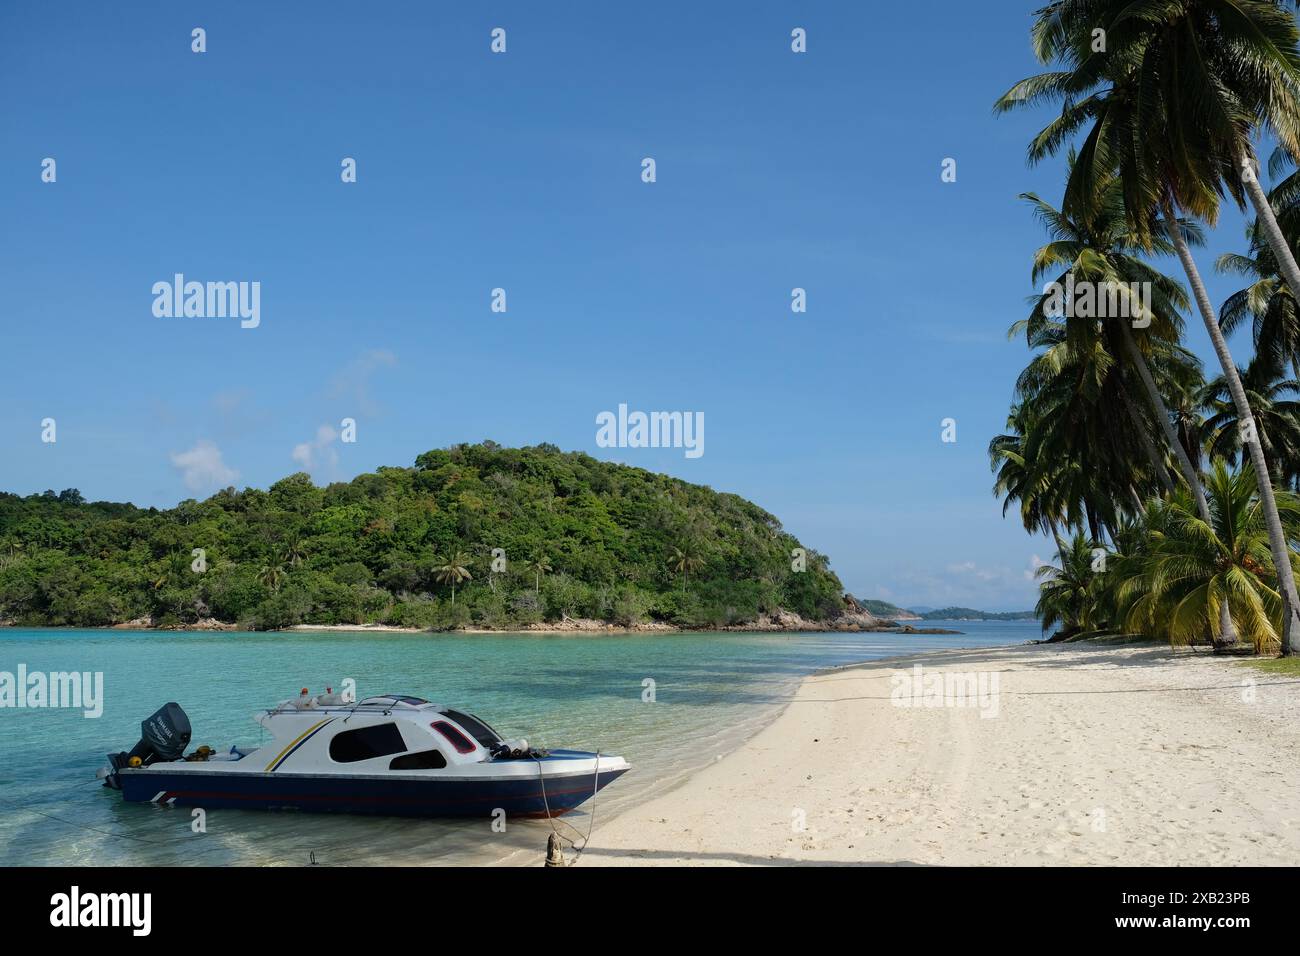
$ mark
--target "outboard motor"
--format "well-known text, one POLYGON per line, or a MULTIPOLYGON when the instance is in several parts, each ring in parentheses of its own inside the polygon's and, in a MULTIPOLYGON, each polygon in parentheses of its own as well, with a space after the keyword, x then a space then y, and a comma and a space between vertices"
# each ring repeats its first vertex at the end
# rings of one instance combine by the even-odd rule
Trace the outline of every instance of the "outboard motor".
POLYGON ((180 759, 191 738, 191 728, 189 720, 182 708, 175 702, 169 702, 144 721, 141 726, 142 738, 130 751, 109 755, 109 760, 113 771, 132 766, 145 766, 158 761, 167 762, 180 759))

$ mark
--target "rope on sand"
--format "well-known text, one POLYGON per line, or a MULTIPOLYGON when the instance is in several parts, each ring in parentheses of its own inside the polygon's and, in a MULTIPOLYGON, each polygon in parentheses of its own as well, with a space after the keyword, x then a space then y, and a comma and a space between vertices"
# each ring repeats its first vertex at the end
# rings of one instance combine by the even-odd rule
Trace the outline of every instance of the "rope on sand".
MULTIPOLYGON (((589 843, 594 826, 597 793, 599 789, 599 762, 601 754, 598 749, 595 754, 596 765, 594 775, 590 817, 587 831, 580 848, 574 837, 567 837, 560 833, 556 826, 557 818, 551 814, 545 783, 542 762, 535 756, 531 757, 538 765, 539 777, 546 815, 552 831, 548 844, 546 866, 575 866, 589 843), (564 860, 563 851, 559 844, 566 842, 575 849, 574 858, 570 861, 564 860)), ((581 835, 579 830, 566 821, 559 820, 575 834, 581 835)))

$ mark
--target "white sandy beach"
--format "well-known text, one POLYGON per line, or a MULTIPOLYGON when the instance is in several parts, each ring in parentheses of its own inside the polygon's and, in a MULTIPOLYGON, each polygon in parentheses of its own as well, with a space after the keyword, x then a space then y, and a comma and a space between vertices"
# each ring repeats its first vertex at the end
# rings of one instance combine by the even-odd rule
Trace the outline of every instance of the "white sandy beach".
POLYGON ((810 677, 778 719, 746 744, 666 794, 598 825, 580 865, 761 865, 803 863, 955 865, 1177 865, 1300 864, 1300 680, 1261 672, 1239 661, 1152 646, 1041 645, 921 654, 810 677), (908 673, 915 663, 948 673, 977 672, 998 676, 997 716, 982 717, 978 706, 903 707, 891 702, 892 674, 908 673), (1255 681, 1253 703, 1243 681, 1255 681))

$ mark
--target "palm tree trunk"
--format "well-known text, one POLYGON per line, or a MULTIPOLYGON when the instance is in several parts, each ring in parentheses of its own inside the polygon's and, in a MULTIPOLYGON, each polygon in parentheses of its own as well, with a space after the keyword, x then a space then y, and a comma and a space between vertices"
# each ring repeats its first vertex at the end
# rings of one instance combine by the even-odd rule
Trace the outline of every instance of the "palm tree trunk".
POLYGON ((1268 431, 1259 432, 1258 437, 1261 444, 1264 457, 1269 469, 1270 477, 1274 484, 1281 484, 1282 480, 1279 456, 1274 455, 1272 445, 1268 438, 1268 431))
MULTIPOLYGON (((1280 228, 1270 202, 1259 183, 1251 157, 1247 154, 1242 157, 1242 177, 1261 226, 1281 273, 1294 298, 1300 296, 1300 268, 1280 228)), ((1288 587, 1281 589, 1284 600, 1284 613, 1282 643, 1282 655, 1300 654, 1297 640, 1300 636, 1300 620, 1295 616, 1300 608, 1300 599, 1297 595, 1293 577, 1288 573, 1287 578, 1288 587)))
POLYGON ((1067 550, 1067 546, 1061 537, 1060 532, 1055 521, 1047 523, 1052 536, 1055 540, 1058 550, 1058 559, 1064 560, 1063 556, 1067 550))
MULTIPOLYGON (((1242 443, 1248 446, 1255 472, 1273 560, 1283 598, 1283 653, 1292 653, 1291 639, 1293 634, 1300 634, 1300 623, 1295 616, 1300 603, 1291 566, 1289 549, 1281 523, 1266 462, 1259 441, 1242 443)), ((1205 287, 1179 226, 1171 204, 1167 199, 1164 206, 1166 227, 1188 279, 1205 326, 1223 370, 1240 422, 1253 421, 1236 366, 1217 321, 1205 287)), ((1224 633, 1221 638, 1226 641, 1228 634, 1224 633)))
MULTIPOLYGON (((1172 421, 1145 359, 1134 338, 1127 322, 1120 321, 1121 335, 1126 350, 1137 372, 1153 408, 1166 441, 1175 455, 1181 473, 1194 497, 1199 515, 1206 523, 1210 523, 1210 514, 1203 488, 1195 470, 1173 427, 1172 421)), ((1140 432, 1146 441, 1145 432, 1140 432)))
POLYGON ((1228 601, 1224 600, 1220 603, 1219 614, 1219 639, 1218 643, 1228 645, 1237 643, 1239 639, 1237 631, 1231 617, 1228 601))
POLYGON ((1135 515, 1141 518, 1145 518, 1146 513, 1146 509, 1142 499, 1136 488, 1130 483, 1128 486, 1128 490, 1135 508, 1135 515))

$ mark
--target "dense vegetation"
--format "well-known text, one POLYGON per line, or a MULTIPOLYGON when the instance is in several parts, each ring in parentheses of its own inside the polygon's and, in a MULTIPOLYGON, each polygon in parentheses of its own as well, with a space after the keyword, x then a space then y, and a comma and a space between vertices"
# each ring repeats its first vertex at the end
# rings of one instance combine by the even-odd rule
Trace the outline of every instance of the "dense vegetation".
POLYGON ((922 620, 982 620, 1001 621, 1034 620, 1037 615, 1032 611, 1000 612, 989 612, 961 606, 951 606, 918 613, 922 620))
POLYGON ((928 609, 923 611, 906 609, 889 602, 877 599, 860 600, 859 603, 877 617, 891 620, 906 619, 910 617, 925 620, 988 620, 999 621, 1032 620, 1038 615, 1033 611, 1001 612, 989 612, 961 606, 952 606, 936 609, 928 609))
POLYGON ((805 570, 792 570, 797 542, 773 516, 735 495, 544 445, 512 450, 487 442, 422 453, 412 468, 385 468, 320 488, 301 472, 263 489, 223 490, 205 501, 185 500, 171 510, 141 509, 129 504, 86 503, 76 490, 24 497, 0 493, 0 617, 22 624, 99 626, 145 618, 163 626, 211 618, 259 629, 306 623, 380 623, 438 628, 461 626, 507 627, 567 617, 590 617, 626 625, 653 619, 691 628, 744 623, 781 608, 820 620, 842 610, 842 587, 823 556, 808 550, 805 570), (204 549, 203 570, 195 570, 194 549, 204 549), (493 566, 493 549, 501 549, 506 564, 493 566))
POLYGON ((1012 330, 1034 353, 1016 383, 1006 433, 993 439, 989 452, 1004 510, 1016 507, 1026 530, 1055 537, 1058 561, 1043 567, 1038 613, 1058 638, 1124 632, 1266 652, 1300 653, 1300 592, 1297 588, 1300 460, 1300 320, 1296 307, 1300 275, 1294 251, 1300 240, 1300 34, 1292 4, 1273 0, 1161 0, 1054 0, 1035 12, 1030 44, 1047 71, 1014 84, 995 104, 999 112, 1056 102, 1061 109, 1028 144, 1031 163, 1065 152, 1065 185, 1059 206, 1025 193, 1049 240, 1031 256, 1031 279, 1084 290, 1085 310, 1046 287, 1012 330), (1215 315, 1193 253, 1226 197, 1255 212, 1244 253, 1220 257, 1218 267, 1248 281, 1215 315), (1182 341, 1184 311, 1198 315, 1214 348, 1219 373, 1209 380, 1182 341), (1087 297, 1098 288, 1147 288, 1128 311, 1098 313, 1087 297), (1244 369, 1235 364, 1225 336, 1249 325, 1255 354, 1244 369), (1275 146, 1266 174, 1277 182, 1265 193, 1255 140, 1275 146), (1188 287, 1158 270, 1167 256, 1177 260, 1188 287))

